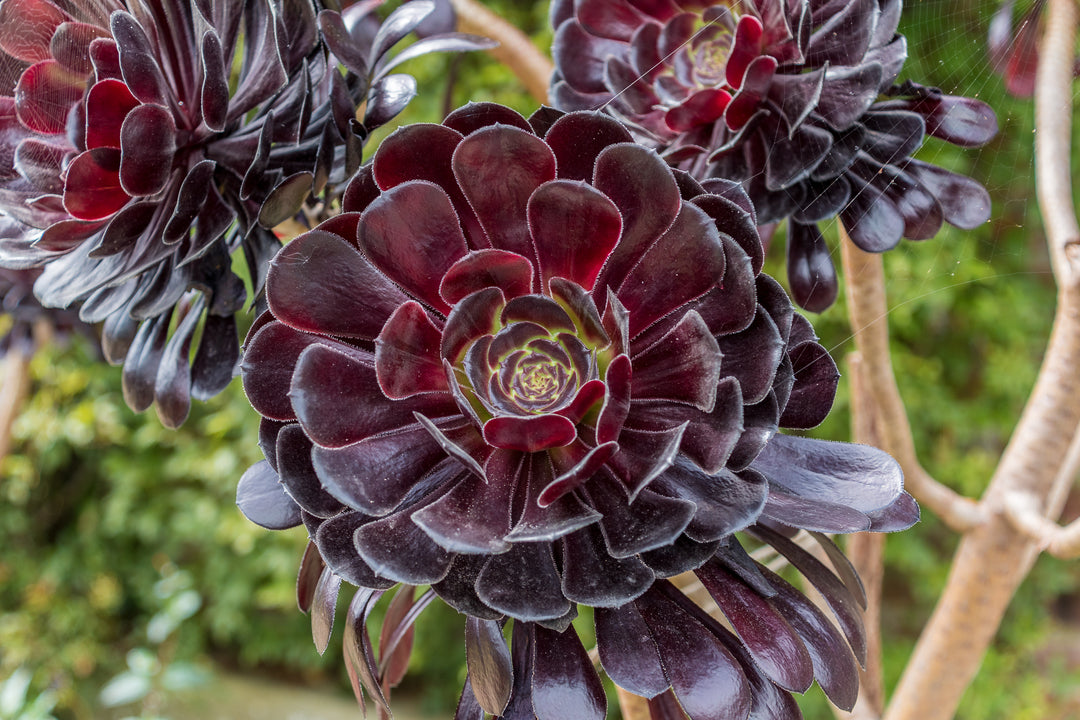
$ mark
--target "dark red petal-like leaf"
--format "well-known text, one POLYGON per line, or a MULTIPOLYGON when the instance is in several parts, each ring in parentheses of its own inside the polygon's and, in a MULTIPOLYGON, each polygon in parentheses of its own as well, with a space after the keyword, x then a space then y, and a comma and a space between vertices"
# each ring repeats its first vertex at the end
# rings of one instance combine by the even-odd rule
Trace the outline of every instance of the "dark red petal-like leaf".
POLYGON ((687 501, 667 498, 646 489, 641 491, 633 502, 628 505, 626 494, 611 480, 598 474, 583 491, 603 516, 600 523, 610 554, 617 558, 623 558, 669 544, 684 530, 692 518, 695 508, 693 504, 687 501))
POLYGON ((605 718, 607 705, 603 687, 588 655, 572 626, 561 633, 536 625, 532 630, 533 642, 532 704, 537 720, 565 720, 569 718, 584 720, 601 720, 605 718))
POLYGON ((528 452, 535 452, 568 445, 578 436, 575 425, 565 417, 555 414, 519 416, 502 415, 485 422, 483 430, 485 440, 495 447, 528 452))
POLYGON ((267 461, 263 460, 250 467, 241 478, 238 484, 236 502, 242 513, 252 522, 268 529, 279 530, 298 526, 301 521, 299 506, 287 495, 278 480, 278 476, 272 469, 267 461))
POLYGON ((281 429, 277 436, 276 447, 277 468, 280 480, 286 491, 300 506, 317 517, 330 518, 344 509, 341 503, 327 493, 323 488, 312 466, 312 444, 298 424, 290 424, 281 429))
POLYGON ((332 634, 335 612, 341 584, 341 578, 334 574, 330 569, 324 569, 316 586, 313 599, 311 618, 312 636, 317 651, 321 656, 327 648, 332 634))
POLYGON ((413 412, 422 412, 429 417, 434 418, 458 413, 450 394, 431 393, 404 400, 388 400, 381 394, 373 365, 373 355, 341 344, 336 346, 312 345, 301 354, 294 373, 290 394, 297 417, 313 441, 325 447, 341 447, 398 428, 414 424, 413 412))
POLYGON ((386 319, 408 298, 355 249, 341 238, 315 229, 294 239, 275 256, 267 276, 267 298, 270 308, 278 320, 294 328, 314 333, 373 339, 379 334, 386 319))
POLYGON ((121 148, 121 127, 129 112, 138 107, 139 103, 122 81, 114 79, 105 79, 93 85, 88 92, 86 100, 86 121, 85 140, 87 148, 104 147, 121 148))
POLYGON ((565 494, 546 506, 541 507, 539 500, 541 492, 552 483, 555 476, 549 453, 534 453, 525 456, 519 476, 527 480, 527 487, 520 483, 514 496, 523 507, 511 532, 505 539, 512 542, 535 541, 551 541, 598 521, 601 515, 581 501, 575 493, 565 494))
POLYGON ((199 301, 193 304, 182 319, 165 347, 155 381, 154 393, 158 417, 166 427, 174 429, 179 427, 187 417, 190 410, 191 400, 191 384, 190 347, 196 327, 203 316, 203 302, 199 301))
POLYGON ((836 274, 829 249, 816 224, 804 224, 792 221, 788 225, 787 268, 788 277, 794 299, 802 307, 813 312, 822 312, 835 302, 838 290, 836 274))
POLYGON ((602 272, 601 289, 605 283, 619 288, 626 274, 638 263, 642 252, 668 229, 680 211, 681 199, 670 168, 653 152, 634 144, 621 144, 606 148, 596 159, 593 182, 597 189, 607 195, 618 208, 623 219, 623 233, 602 272))
POLYGON ((440 296, 448 303, 455 304, 471 293, 487 287, 498 287, 508 299, 531 292, 533 277, 533 267, 530 261, 518 254, 503 250, 489 249, 482 249, 471 252, 457 261, 445 272, 439 285, 440 296))
POLYGON ((599 606, 594 613, 598 651, 602 666, 612 680, 621 687, 637 695, 648 698, 655 697, 670 687, 670 683, 666 678, 651 631, 634 604, 630 603, 610 610, 599 606))
POLYGON ((297 601, 299 610, 306 614, 310 611, 314 600, 315 587, 325 566, 319 554, 318 548, 314 542, 309 540, 299 566, 297 582, 297 601))
POLYGON ((555 178, 555 159, 550 148, 532 133, 507 126, 492 126, 476 131, 461 141, 454 153, 452 161, 454 176, 487 235, 497 248, 511 251, 528 258, 534 258, 526 216, 526 207, 533 192, 545 182, 555 178))
POLYGON ((770 479, 770 483, 798 496, 842 504, 862 512, 868 512, 890 505, 903 490, 903 476, 898 464, 886 453, 870 446, 826 441, 781 434, 776 434, 759 454, 752 466, 770 479))
MULTIPOLYGON (((681 705, 691 720, 724 720, 747 717, 751 704, 750 690, 745 676, 738 664, 721 642, 692 617, 663 596, 659 590, 652 590, 634 602, 652 633, 666 674, 681 705)), ((666 587, 666 580, 657 587, 666 587)))
POLYGON ((167 85, 145 32, 136 18, 124 11, 117 11, 110 16, 110 27, 119 51, 120 65, 124 80, 134 96, 144 103, 168 104, 168 94, 167 85))
POLYGON ((425 392, 447 392, 449 388, 439 353, 441 334, 420 304, 410 301, 398 307, 387 321, 376 340, 375 367, 380 387, 384 395, 392 399, 402 399, 425 392))
POLYGON ((557 277, 572 281, 586 290, 591 290, 603 264, 611 251, 619 241, 622 223, 618 208, 605 196, 587 185, 577 182, 561 180, 546 183, 539 187, 528 200, 528 221, 538 262, 542 289, 548 290, 550 281, 557 277))
POLYGON ((471 474, 466 476, 441 498, 412 514, 412 520, 424 530, 435 542, 453 552, 476 553, 496 553, 505 551, 509 546, 503 538, 510 532, 511 522, 510 514, 511 502, 519 478, 511 466, 506 473, 488 472, 487 483, 471 474))
POLYGON ((722 373, 739 380, 744 403, 748 405, 760 402, 770 392, 776 371, 784 350, 784 342, 776 325, 762 306, 758 304, 758 311, 750 327, 738 334, 718 338, 718 344, 723 356, 722 373))
MULTIPOLYGON (((611 457, 618 449, 618 443, 611 441, 592 448, 579 460, 570 467, 565 470, 541 491, 537 501, 540 506, 546 508, 560 498, 574 490, 593 476, 611 457)), ((553 449, 550 454, 556 459, 559 457, 557 449, 553 449)))
POLYGON ((528 622, 561 618, 571 609, 571 603, 562 595, 560 577, 553 558, 550 543, 514 543, 508 552, 490 557, 477 578, 476 589, 479 596, 487 605, 516 619, 528 622))
POLYGON ((480 337, 493 334, 498 327, 500 315, 505 307, 505 299, 500 289, 494 287, 490 287, 470 294, 456 304, 448 317, 444 328, 440 352, 443 358, 452 364, 461 362, 468 347, 480 337))
POLYGON ((372 520, 361 512, 347 511, 326 520, 320 525, 315 537, 319 552, 330 569, 344 580, 360 587, 369 588, 389 589, 397 582, 378 575, 358 554, 354 538, 357 529, 372 520))
POLYGON ((32 131, 51 134, 62 133, 66 129, 69 110, 82 97, 86 79, 78 73, 73 73, 54 60, 44 60, 27 68, 21 75, 14 91, 16 109, 20 122, 32 131))
POLYGON ((294 420, 295 416, 288 393, 296 363, 303 350, 314 342, 327 342, 319 337, 296 331, 276 321, 256 329, 247 343, 241 367, 245 392, 250 403, 263 417, 279 420, 294 420))
POLYGON ((850 646, 860 664, 865 663, 866 653, 866 639, 862 616, 857 599, 845 585, 819 560, 794 542, 764 525, 759 524, 750 529, 751 534, 772 546, 792 563, 794 567, 807 578, 820 593, 833 613, 850 646))
POLYGON ((500 715, 509 701, 514 679, 514 675, 509 648, 507 646, 498 623, 494 621, 467 617, 465 640, 468 675, 476 700, 483 709, 493 715, 500 715))
POLYGON ((69 19, 66 13, 52 3, 45 0, 7 0, 0 9, 0 46, 6 54, 24 62, 33 63, 50 58, 50 41, 56 28, 69 19))
POLYGON ((439 294, 439 283, 449 268, 468 251, 454 208, 448 195, 435 184, 426 182, 408 182, 387 190, 363 212, 359 229, 359 246, 379 270, 413 295, 445 314, 450 308, 439 294))
POLYGON ((137 412, 141 412, 149 408, 154 399, 154 388, 172 314, 167 313, 142 322, 125 357, 122 376, 122 388, 124 399, 128 406, 137 412))
POLYGON ((121 186, 119 172, 121 165, 121 151, 111 148, 97 148, 80 154, 74 158, 67 168, 64 195, 64 207, 74 217, 81 220, 97 220, 105 218, 121 209, 131 199, 121 186))
POLYGON ((617 291, 619 299, 629 312, 629 329, 631 338, 657 320, 710 290, 722 281, 725 265, 725 253, 715 223, 700 208, 684 203, 680 213, 669 229, 641 255, 638 264, 630 270, 617 291))
POLYGON ((774 682, 785 689, 796 692, 805 692, 813 682, 814 672, 811 658, 800 638, 784 617, 763 598, 718 564, 707 564, 697 570, 696 574, 732 625, 759 668, 774 682))
POLYGON ((570 113, 557 120, 546 133, 545 140, 550 146, 556 157, 559 179, 588 181, 593 178, 596 159, 608 146, 632 142, 633 138, 624 126, 606 115, 591 113, 570 113))
POLYGON ((436 583, 445 578, 454 555, 437 544, 419 527, 411 519, 408 509, 360 526, 354 536, 357 550, 361 557, 377 575, 397 581, 415 585, 436 583))
POLYGON ((849 710, 853 707, 858 695, 859 677, 855 660, 845 642, 829 619, 809 600, 791 585, 765 568, 758 567, 777 591, 769 601, 785 618, 803 639, 812 660, 815 676, 828 698, 839 708, 849 710))
POLYGON ((900 494, 894 502, 888 506, 865 514, 872 520, 870 530, 874 532, 892 532, 907 529, 920 520, 920 509, 918 504, 912 496, 905 492, 900 494))
POLYGON ((567 599, 594 607, 618 607, 640 596, 653 583, 654 573, 637 557, 615 559, 609 555, 600 533, 595 528, 587 528, 563 537, 562 555, 563 567, 562 587, 567 599))
POLYGON ((134 196, 154 195, 163 189, 171 174, 173 157, 176 150, 176 127, 171 113, 163 106, 144 103, 127 114, 120 131, 121 161, 119 171, 121 185, 128 194, 134 196))
POLYGON ((634 399, 649 399, 670 401, 689 404, 705 412, 710 412, 714 407, 718 379, 721 368, 721 353, 716 341, 698 312, 690 311, 661 339, 643 352, 633 357, 633 375, 631 381, 631 394, 634 399))
POLYGON ((653 489, 671 496, 691 501, 697 506, 694 517, 686 529, 686 534, 697 543, 712 542, 745 528, 754 522, 760 514, 766 502, 767 485, 762 479, 741 477, 726 469, 714 475, 707 475, 685 460, 681 460, 652 483, 653 489))

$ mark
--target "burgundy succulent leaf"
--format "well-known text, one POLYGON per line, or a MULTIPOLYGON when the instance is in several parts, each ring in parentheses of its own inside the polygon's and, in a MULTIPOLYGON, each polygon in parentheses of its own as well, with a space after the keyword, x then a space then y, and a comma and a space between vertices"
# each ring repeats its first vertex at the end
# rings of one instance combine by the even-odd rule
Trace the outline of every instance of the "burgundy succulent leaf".
MULTIPOLYGON (((469 677, 456 717, 604 717, 600 682, 570 623, 579 603, 596 608, 602 661, 616 682, 651 698, 670 696, 692 719, 746 716, 756 708, 791 708, 790 693, 839 671, 818 667, 816 657, 833 661, 844 641, 802 619, 810 611, 796 601, 773 601, 783 593, 744 552, 734 534, 746 529, 787 556, 834 602, 846 632, 858 639, 847 564, 835 575, 789 548, 785 527, 839 532, 911 525, 918 516, 895 462, 874 448, 810 440, 777 431, 816 425, 829 410, 837 382, 836 367, 777 282, 761 272, 761 249, 748 196, 736 183, 711 182, 711 193, 601 113, 542 111, 528 120, 503 106, 470 103, 442 123, 407 126, 388 137, 344 191, 344 214, 291 241, 274 258, 267 277, 268 309, 248 334, 242 366, 245 391, 264 421, 260 441, 267 459, 238 490, 237 503, 250 520, 268 527, 304 523, 329 571, 360 586, 361 605, 394 583, 423 584, 465 615, 469 677), (706 574, 737 635, 681 604, 661 578, 691 570, 706 574), (499 624, 513 620, 513 641, 507 649, 499 624), (769 632, 791 640, 780 648, 769 645, 769 632)), ((370 653, 363 608, 356 611, 345 652, 356 683, 382 702, 380 667, 370 653)))
POLYGON ((836 300, 837 280, 829 248, 816 224, 839 216, 858 247, 874 253, 892 248, 904 237, 915 240, 931 238, 944 222, 966 229, 986 221, 990 211, 989 194, 974 180, 910 160, 927 134, 967 148, 984 144, 997 132, 995 113, 984 102, 897 80, 907 55, 905 39, 896 32, 902 0, 830 2, 759 0, 753 3, 623 0, 554 0, 551 9, 556 67, 551 86, 551 102, 561 110, 602 109, 628 126, 637 140, 660 151, 669 162, 702 182, 711 178, 741 181, 754 203, 757 224, 767 227, 788 219, 788 282, 799 306, 820 313, 836 300))
POLYGON ((234 313, 245 304, 244 283, 232 271, 230 254, 242 248, 256 292, 261 291, 267 264, 280 245, 271 228, 303 210, 336 197, 339 187, 359 166, 362 145, 372 130, 394 117, 415 94, 415 81, 389 69, 424 52, 469 50, 489 46, 486 40, 450 32, 425 38, 393 57, 388 51, 429 17, 438 3, 416 0, 389 14, 382 27, 373 12, 378 3, 359 3, 338 14, 307 0, 282 0, 134 3, 118 0, 79 4, 46 0, 11 0, 0 6, 0 50, 21 73, 0 89, 0 210, 6 219, 0 238, 0 265, 16 269, 44 266, 34 290, 41 303, 52 308, 81 303, 80 317, 87 323, 105 322, 103 344, 110 361, 125 363, 125 397, 140 411, 155 402, 164 423, 176 427, 186 418, 192 396, 202 400, 220 391, 231 380, 239 352, 234 313), (197 334, 194 364, 186 362, 197 334), (170 317, 176 315, 176 329, 169 334, 170 317), (203 298, 183 300, 190 291, 203 298))

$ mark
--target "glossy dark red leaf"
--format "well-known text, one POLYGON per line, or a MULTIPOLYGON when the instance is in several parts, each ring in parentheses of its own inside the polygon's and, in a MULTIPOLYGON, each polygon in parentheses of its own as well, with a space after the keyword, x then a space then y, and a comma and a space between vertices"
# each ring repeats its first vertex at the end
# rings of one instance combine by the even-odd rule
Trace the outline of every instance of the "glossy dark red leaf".
POLYGON ((417 302, 407 302, 397 308, 387 321, 376 340, 375 366, 380 388, 385 395, 392 399, 401 399, 428 392, 447 392, 449 388, 439 352, 441 339, 441 334, 422 307, 417 302))
POLYGON ((507 552, 490 556, 477 578, 476 587, 479 598, 487 605, 516 619, 528 622, 554 619, 564 616, 571 608, 571 603, 562 595, 560 578, 549 543, 516 543, 507 552))
POLYGON ((532 704, 537 720, 563 720, 570 717, 582 720, 603 720, 606 716, 607 705, 603 687, 590 659, 572 626, 561 633, 539 626, 533 626, 533 642, 532 704))
POLYGON ((14 93, 19 121, 32 131, 51 134, 64 132, 67 125, 69 110, 82 96, 85 80, 82 76, 67 69, 55 60, 47 59, 30 66, 20 75, 14 93))
POLYGON ((466 617, 465 644, 468 676, 476 701, 484 711, 496 716, 502 713, 509 701, 514 681, 514 675, 510 653, 498 622, 471 617, 466 617))
POLYGON ((724 645, 691 616, 667 599, 656 589, 635 600, 635 605, 651 631, 666 675, 682 707, 691 720, 722 720, 747 717, 751 704, 750 689, 743 671, 724 645))
POLYGON ((341 579, 327 567, 322 573, 315 589, 311 614, 312 636, 318 653, 322 655, 328 646, 332 633, 337 602, 341 585, 341 579))
POLYGON ((507 126, 491 126, 476 131, 461 141, 453 155, 453 172, 457 182, 495 248, 510 251, 531 259, 535 257, 526 216, 526 209, 533 192, 544 183, 555 178, 556 162, 551 149, 532 133, 507 126))
POLYGON ((533 277, 533 264, 526 258, 510 251, 491 249, 483 249, 470 252, 448 268, 439 283, 439 294, 447 303, 454 304, 473 292, 489 287, 499 288, 506 298, 511 298, 529 293, 532 287, 533 277))
POLYGON ((299 506, 285 494, 276 474, 267 462, 263 460, 250 467, 241 478, 238 484, 236 501, 241 511, 248 519, 256 524, 269 529, 285 529, 297 526, 301 522, 299 506))
POLYGON ((587 290, 591 290, 603 264, 619 240, 623 222, 617 207, 601 193, 584 184, 562 180, 542 184, 528 200, 528 222, 538 263, 542 289, 548 290, 550 281, 555 277, 564 278, 587 290))
POLYGON ((361 249, 376 267, 412 295, 441 312, 447 313, 450 308, 438 293, 440 280, 450 267, 469 252, 450 198, 440 187, 428 182, 408 182, 387 190, 366 209, 361 218, 358 241, 361 249))
POLYGON ((353 247, 337 236, 316 229, 297 237, 275 256, 267 276, 267 301, 276 318, 297 329, 323 334, 374 339, 391 313, 408 298, 353 247))
POLYGON ((780 613, 752 589, 745 585, 735 576, 716 564, 708 564, 696 570, 696 574, 732 625, 757 665, 771 680, 786 690, 802 693, 809 689, 814 677, 812 661, 801 639, 780 613))
POLYGON ((143 196, 154 195, 163 189, 171 174, 173 157, 176 150, 176 127, 171 113, 163 106, 152 104, 142 104, 127 114, 120 131, 121 158, 119 171, 121 186, 131 196, 143 196))
POLYGON ((121 209, 132 198, 122 189, 119 172, 121 165, 121 151, 111 148, 97 148, 77 155, 68 166, 64 194, 64 207, 74 217, 81 220, 97 220, 105 218, 121 209))

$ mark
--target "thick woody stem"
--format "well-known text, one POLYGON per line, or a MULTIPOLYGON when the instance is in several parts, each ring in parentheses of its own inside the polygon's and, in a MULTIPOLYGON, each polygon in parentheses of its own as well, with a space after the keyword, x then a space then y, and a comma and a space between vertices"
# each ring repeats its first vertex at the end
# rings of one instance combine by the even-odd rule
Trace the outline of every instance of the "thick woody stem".
MULTIPOLYGON (((867 644, 867 665, 860 673, 860 690, 857 703, 850 713, 837 713, 846 720, 875 720, 880 717, 884 707, 884 691, 881 625, 881 599, 884 571, 885 534, 879 533, 856 533, 847 539, 847 553, 863 582, 868 602, 864 616, 867 644)), ((865 378, 866 373, 865 364, 858 353, 852 353, 849 359, 852 405, 852 432, 854 441, 877 446, 881 445, 879 429, 881 422, 876 413, 873 398, 865 378)))
POLYGON ((916 455, 910 424, 896 382, 890 357, 884 270, 881 255, 864 252, 855 246, 841 224, 841 251, 844 279, 847 288, 848 308, 856 349, 862 358, 866 386, 880 419, 878 423, 880 446, 898 460, 904 472, 906 489, 921 503, 943 519, 955 531, 964 531, 980 523, 982 515, 976 503, 934 480, 922 467, 916 455))
POLYGON ((30 375, 29 370, 32 353, 21 347, 19 343, 14 343, 3 360, 2 375, 0 382, 0 462, 6 456, 10 446, 12 429, 25 400, 30 386, 30 375))
POLYGON ((510 68, 526 87, 530 94, 539 102, 546 103, 548 99, 548 89, 553 69, 552 61, 538 49, 524 33, 475 0, 450 0, 457 15, 459 30, 487 37, 499 42, 499 46, 488 51, 495 58, 510 68))
POLYGON ((886 715, 886 720, 945 720, 953 716, 967 686, 974 677, 1012 597, 1038 555, 1040 547, 1008 520, 1005 506, 1021 492, 1039 500, 1046 517, 1057 517, 1065 494, 1062 484, 1071 480, 1063 470, 1070 447, 1080 425, 1080 367, 1075 359, 1080 356, 1080 257, 1077 252, 1080 235, 1073 206, 1069 172, 1073 58, 1075 50, 1077 7, 1075 0, 1050 0, 1036 83, 1036 175, 1038 195, 1059 290, 1059 303, 1046 355, 1034 389, 982 502, 992 516, 962 538, 943 594, 910 659, 886 715))

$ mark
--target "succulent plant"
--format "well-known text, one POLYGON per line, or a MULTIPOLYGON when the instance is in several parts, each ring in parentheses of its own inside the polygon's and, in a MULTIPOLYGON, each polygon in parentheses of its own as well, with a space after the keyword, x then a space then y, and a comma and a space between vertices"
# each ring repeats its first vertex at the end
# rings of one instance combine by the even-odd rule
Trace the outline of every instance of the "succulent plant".
MULTIPOLYGON (((457 717, 604 717, 600 683, 571 625, 578 603, 596 608, 601 658, 612 679, 632 691, 682 706, 692 718, 745 717, 752 707, 791 708, 789 691, 804 691, 816 675, 836 702, 850 707, 858 684, 851 651, 807 600, 751 561, 734 533, 744 530, 786 555, 835 602, 856 655, 861 651, 852 591, 787 538, 797 527, 821 533, 900 529, 919 516, 896 463, 878 449, 781 434, 777 428, 808 428, 822 421, 830 408, 838 376, 834 363, 776 281, 761 272, 763 253, 751 204, 739 184, 714 178, 701 184, 640 144, 619 123, 601 113, 540 110, 528 119, 500 105, 469 104, 439 124, 409 125, 389 136, 343 192, 343 213, 291 241, 274 258, 267 279, 268 308, 249 333, 242 364, 245 392, 263 418, 259 440, 266 457, 239 480, 237 504, 253 522, 276 529, 305 524, 313 542, 302 566, 299 595, 312 612, 323 648, 342 579, 360 587, 351 604, 346 655, 357 683, 379 698, 402 667, 396 651, 414 616, 412 586, 423 585, 466 616, 469 681, 457 717), (682 599, 665 578, 695 570, 730 619, 743 642, 682 599), (405 585, 383 630, 382 660, 376 663, 364 624, 376 600, 398 582, 405 585), (499 625, 513 619, 513 650, 506 649, 499 625)), ((841 559, 837 570, 859 592, 849 565, 841 559)))
POLYGON ((765 227, 788 218, 788 278, 794 299, 804 308, 821 312, 836 300, 837 282, 830 252, 816 223, 839 216, 857 246, 878 253, 893 247, 903 238, 927 239, 945 222, 968 229, 989 218, 989 196, 977 182, 910 157, 927 134, 967 148, 984 144, 997 132, 995 113, 985 103, 909 82, 897 84, 907 53, 904 37, 896 33, 901 0, 712 2, 707 0, 554 0, 551 15, 556 31, 553 49, 556 65, 551 92, 553 104, 564 111, 602 108, 631 127, 637 140, 658 149, 669 161, 701 180, 714 176, 743 182, 765 227))
POLYGON ((457 35, 427 38, 389 59, 386 52, 430 14, 435 3, 419 0, 399 8, 364 45, 365 20, 377 3, 362 3, 339 13, 322 9, 309 0, 226 0, 70 3, 45 0, 6 0, 0 7, 0 49, 20 74, 7 80, 0 103, 4 158, 0 171, 0 210, 7 216, 0 242, 0 264, 15 269, 45 266, 34 291, 44 305, 62 308, 81 302, 80 317, 89 324, 104 321, 103 348, 109 361, 124 363, 124 397, 132 408, 143 411, 156 401, 162 421, 175 427, 187 416, 191 396, 206 398, 221 390, 232 378, 239 351, 235 314, 246 302, 245 282, 232 271, 231 253, 242 248, 253 289, 260 291, 266 264, 281 244, 270 228, 298 212, 307 199, 328 194, 359 166, 361 147, 369 132, 396 115, 416 92, 412 77, 391 72, 400 62, 430 50, 462 50, 484 45, 473 38, 457 35), (196 334, 199 340, 193 363, 188 360, 196 334))

